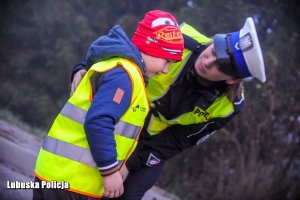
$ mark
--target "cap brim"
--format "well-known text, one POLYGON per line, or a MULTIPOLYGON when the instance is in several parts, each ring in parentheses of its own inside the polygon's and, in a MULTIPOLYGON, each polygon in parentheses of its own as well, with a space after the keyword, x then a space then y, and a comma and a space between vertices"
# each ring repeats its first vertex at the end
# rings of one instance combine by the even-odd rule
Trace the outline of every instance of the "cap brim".
POLYGON ((214 48, 216 56, 218 60, 222 60, 229 59, 229 56, 227 52, 227 51, 226 34, 216 34, 213 38, 214 44, 214 48))
POLYGON ((249 51, 247 51, 243 52, 244 58, 250 72, 252 76, 258 78, 261 82, 265 82, 266 80, 265 69, 262 52, 256 30, 255 25, 253 20, 251 17, 247 18, 245 23, 243 27, 240 31, 240 38, 248 33, 250 33, 252 40, 253 44, 253 48, 249 51), (253 58, 257 58, 258 59, 253 59, 253 58))

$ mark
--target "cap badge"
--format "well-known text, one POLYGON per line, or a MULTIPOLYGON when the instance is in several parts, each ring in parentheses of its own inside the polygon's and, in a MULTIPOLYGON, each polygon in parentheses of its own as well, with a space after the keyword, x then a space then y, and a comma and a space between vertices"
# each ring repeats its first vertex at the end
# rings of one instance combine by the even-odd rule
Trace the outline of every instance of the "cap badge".
POLYGON ((253 43, 250 33, 248 33, 246 34, 240 38, 239 42, 236 43, 235 47, 237 50, 241 50, 243 52, 247 51, 253 48, 253 43))

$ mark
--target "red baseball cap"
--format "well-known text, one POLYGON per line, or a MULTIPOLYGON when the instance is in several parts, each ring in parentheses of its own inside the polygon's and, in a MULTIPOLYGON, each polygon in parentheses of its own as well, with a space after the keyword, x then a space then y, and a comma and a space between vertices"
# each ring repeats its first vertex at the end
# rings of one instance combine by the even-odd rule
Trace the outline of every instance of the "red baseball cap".
POLYGON ((181 61, 184 48, 184 42, 183 37, 175 17, 169 13, 159 10, 155 10, 147 13, 142 21, 138 23, 137 31, 136 30, 132 39, 132 43, 136 45, 139 50, 146 54, 150 55, 154 57, 163 58, 177 61, 181 61))

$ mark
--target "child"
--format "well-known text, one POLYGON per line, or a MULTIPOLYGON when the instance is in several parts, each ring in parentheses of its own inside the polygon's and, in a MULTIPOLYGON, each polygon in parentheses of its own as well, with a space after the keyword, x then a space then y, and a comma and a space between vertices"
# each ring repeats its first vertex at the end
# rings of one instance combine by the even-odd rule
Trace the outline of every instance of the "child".
POLYGON ((120 26, 113 27, 106 36, 102 36, 92 43, 88 51, 85 62, 89 69, 76 90, 60 112, 45 139, 38 156, 35 171, 36 181, 54 181, 58 183, 63 182, 69 184, 69 190, 48 190, 41 188, 34 191, 33 199, 78 199, 86 196, 90 198, 101 198, 102 196, 111 198, 120 196, 123 192, 122 178, 119 171, 135 147, 144 120, 149 110, 148 102, 145 90, 144 76, 150 77, 156 74, 167 73, 170 63, 180 61, 183 53, 183 38, 175 18, 170 14, 159 10, 155 10, 147 13, 144 19, 140 22, 131 42, 123 31, 120 26))

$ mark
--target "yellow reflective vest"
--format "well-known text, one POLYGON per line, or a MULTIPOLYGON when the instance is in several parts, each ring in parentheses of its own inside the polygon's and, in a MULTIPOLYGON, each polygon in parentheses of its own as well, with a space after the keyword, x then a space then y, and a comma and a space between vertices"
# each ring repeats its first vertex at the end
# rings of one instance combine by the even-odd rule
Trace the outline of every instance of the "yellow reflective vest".
MULTIPOLYGON (((169 92, 170 88, 177 80, 183 69, 187 63, 192 53, 193 52, 185 47, 181 62, 171 64, 168 74, 162 74, 153 76, 149 81, 147 89, 147 93, 149 100, 151 102, 151 108, 154 108, 156 115, 152 114, 149 122, 147 126, 147 130, 149 134, 154 135, 161 133, 165 129, 170 126, 178 124, 183 125, 200 124, 205 125, 205 123, 209 124, 211 120, 218 118, 223 118, 228 116, 234 112, 234 107, 233 103, 229 100, 225 94, 218 97, 214 101, 210 106, 204 108, 199 105, 191 105, 191 109, 185 112, 178 114, 173 118, 168 118, 159 112, 161 111, 155 107, 154 101, 158 101, 162 98, 169 92)), ((184 24, 181 28, 182 33, 192 38, 201 44, 207 44, 212 42, 211 39, 203 35, 196 30, 188 24, 184 24)), ((171 99, 164 104, 170 104, 171 99)))
POLYGON ((100 198, 104 190, 101 176, 93 159, 91 154, 84 130, 85 116, 91 104, 93 96, 93 78, 96 73, 103 73, 117 66, 122 66, 129 75, 133 86, 131 102, 130 106, 115 126, 114 139, 115 137, 117 152, 117 159, 123 164, 135 148, 138 137, 145 118, 149 110, 148 100, 146 94, 143 76, 138 66, 129 60, 122 58, 116 58, 96 63, 92 66, 82 80, 74 94, 67 102, 55 120, 41 148, 36 162, 35 175, 42 180, 49 181, 63 181, 69 183, 70 189, 68 190, 96 198, 100 198))

